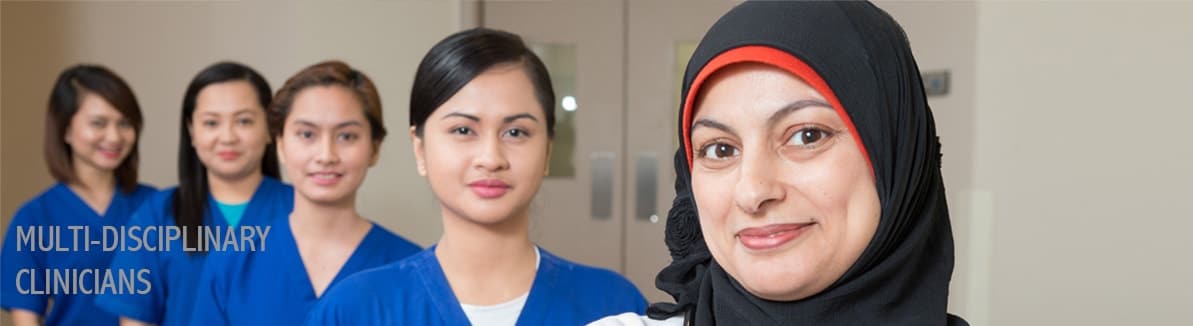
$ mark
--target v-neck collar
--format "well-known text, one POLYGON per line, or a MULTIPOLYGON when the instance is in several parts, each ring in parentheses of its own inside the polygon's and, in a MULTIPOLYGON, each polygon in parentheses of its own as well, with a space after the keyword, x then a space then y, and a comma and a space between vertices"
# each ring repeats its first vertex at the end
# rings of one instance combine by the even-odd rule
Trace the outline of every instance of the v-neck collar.
MULTIPOLYGON (((261 202, 264 201, 264 196, 269 192, 267 188, 272 188, 266 183, 270 182, 270 177, 264 176, 258 184, 249 200, 241 204, 248 205, 242 213, 240 221, 234 226, 251 225, 258 225, 253 217, 260 216, 264 216, 259 211, 262 207, 261 202)), ((231 226, 226 217, 218 207, 219 203, 209 191, 207 196, 208 200, 207 210, 212 220, 210 221, 211 225, 231 226)))
MULTIPOLYGON (((290 219, 288 216, 281 220, 279 224, 283 228, 282 233, 286 238, 284 242, 290 249, 292 259, 297 260, 297 266, 302 267, 298 278, 303 288, 303 295, 310 300, 316 300, 321 297, 316 294, 311 279, 298 247, 297 240, 290 225, 290 219)), ((365 235, 357 245, 350 256, 338 270, 333 278, 324 289, 323 293, 326 294, 328 289, 347 276, 344 270, 351 270, 361 263, 362 258, 370 246, 366 245, 373 238, 380 228, 374 223, 370 221, 370 228, 365 235)))
MULTIPOLYGON (((436 244, 424 251, 424 261, 418 271, 431 301, 446 324, 466 324, 470 323, 458 299, 454 293, 438 259, 435 255, 436 244)), ((543 324, 545 316, 542 312, 547 312, 551 305, 552 288, 558 273, 558 267, 551 254, 536 245, 539 255, 539 264, 527 298, 517 320, 516 325, 532 325, 543 324)))
POLYGON ((85 220, 92 221, 92 218, 103 219, 108 216, 113 212, 115 207, 119 205, 123 205, 123 197, 120 189, 115 189, 104 212, 98 212, 94 209, 77 193, 65 183, 59 183, 55 186, 60 196, 65 197, 67 202, 74 206, 76 210, 88 212, 90 213, 85 220))

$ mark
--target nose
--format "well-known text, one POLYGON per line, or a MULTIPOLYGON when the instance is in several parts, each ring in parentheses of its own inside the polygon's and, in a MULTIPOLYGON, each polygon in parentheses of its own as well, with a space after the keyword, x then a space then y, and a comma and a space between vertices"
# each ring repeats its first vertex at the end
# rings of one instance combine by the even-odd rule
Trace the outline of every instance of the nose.
POLYGON ((509 168, 509 162, 504 153, 499 136, 493 136, 484 141, 481 149, 481 153, 474 159, 474 165, 476 168, 491 172, 504 170, 509 168))
POLYGON ((239 135, 235 132, 234 127, 235 123, 225 123, 220 127, 219 141, 224 144, 233 144, 239 142, 239 135))
POLYGON ((318 146, 319 146, 319 152, 315 159, 317 164, 324 165, 333 165, 339 163, 340 161, 333 137, 325 137, 318 146))
POLYGON ((736 205, 744 212, 751 215, 758 215, 764 212, 768 204, 781 201, 785 195, 782 187, 775 179, 778 166, 778 158, 773 155, 767 155, 763 153, 754 153, 750 155, 743 152, 738 181, 735 187, 734 200, 736 205))
POLYGON ((121 128, 118 124, 114 123, 109 123, 103 130, 103 141, 108 144, 122 144, 121 132, 121 128))

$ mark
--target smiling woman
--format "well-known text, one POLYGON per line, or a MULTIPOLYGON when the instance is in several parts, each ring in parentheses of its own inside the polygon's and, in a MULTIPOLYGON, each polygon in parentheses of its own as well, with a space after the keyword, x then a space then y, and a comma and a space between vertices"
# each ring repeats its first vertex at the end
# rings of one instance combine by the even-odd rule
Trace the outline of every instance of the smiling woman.
POLYGON ((945 312, 953 264, 953 243, 940 168, 940 149, 933 119, 906 36, 894 19, 869 2, 749 1, 726 13, 707 33, 693 55, 685 73, 679 129, 683 143, 675 158, 677 196, 667 221, 667 243, 674 261, 657 275, 658 287, 674 296, 677 302, 654 304, 649 318, 625 315, 600 320, 599 324, 786 325, 964 325, 965 321, 945 312))
POLYGON ((426 177, 441 205, 444 234, 435 246, 397 263, 359 274, 343 282, 319 303, 307 320, 307 325, 573 325, 584 324, 607 314, 644 311, 645 299, 629 281, 614 272, 573 263, 539 248, 529 238, 529 206, 547 173, 554 130, 554 93, 544 64, 515 34, 483 28, 457 32, 435 45, 424 58, 415 77, 410 106, 410 134, 419 174, 426 177))
POLYGON ((363 217, 357 212, 356 201, 357 192, 368 171, 379 160, 381 144, 386 134, 379 95, 369 77, 342 62, 330 61, 310 66, 290 78, 279 90, 270 108, 270 120, 279 158, 294 185, 293 211, 282 212, 276 218, 265 244, 270 250, 251 252, 216 252, 208 259, 198 285, 194 313, 189 322, 195 325, 294 325, 300 323, 310 308, 328 290, 353 273, 401 259, 420 250, 418 246, 363 217))
POLYGON ((118 227, 127 223, 137 207, 154 193, 155 189, 138 183, 138 140, 143 126, 140 106, 126 82, 106 67, 92 65, 76 65, 61 72, 52 90, 45 116, 45 134, 43 148, 46 164, 57 183, 20 207, 9 225, 0 256, 0 307, 13 313, 14 325, 36 325, 43 315, 47 324, 116 324, 117 316, 104 311, 95 302, 96 291, 72 291, 41 293, 20 290, 20 286, 14 286, 20 275, 47 275, 53 271, 83 269, 91 270, 98 274, 107 274, 113 255, 111 251, 72 248, 64 250, 44 251, 33 250, 21 244, 19 239, 29 239, 28 235, 22 236, 18 230, 50 229, 69 229, 56 242, 77 244, 88 239, 101 239, 103 227, 118 227))
POLYGON ((202 69, 192 78, 183 95, 179 125, 177 177, 180 183, 149 198, 129 223, 129 230, 153 231, 159 239, 153 246, 162 250, 119 250, 113 259, 112 267, 152 270, 147 276, 153 287, 146 295, 103 294, 95 302, 107 311, 120 316, 124 325, 154 324, 163 325, 181 325, 186 323, 192 311, 195 286, 209 251, 222 251, 223 248, 209 246, 211 231, 261 227, 272 223, 273 216, 291 209, 293 189, 279 181, 278 164, 268 132, 265 109, 271 98, 271 90, 265 79, 251 67, 235 62, 217 62, 202 69))

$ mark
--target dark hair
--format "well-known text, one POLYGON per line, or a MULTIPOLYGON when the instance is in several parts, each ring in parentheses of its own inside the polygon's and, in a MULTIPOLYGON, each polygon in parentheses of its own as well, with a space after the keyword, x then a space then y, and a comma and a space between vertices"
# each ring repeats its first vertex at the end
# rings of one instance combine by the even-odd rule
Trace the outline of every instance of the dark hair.
POLYGON ((531 81, 535 89, 535 94, 545 114, 549 138, 553 138, 555 129, 554 92, 547 69, 538 56, 530 50, 518 35, 503 31, 484 28, 475 28, 452 34, 432 47, 422 60, 417 70, 410 98, 410 125, 415 127, 416 135, 421 137, 426 120, 436 109, 453 96, 468 83, 487 70, 499 64, 510 63, 520 64, 531 81))
POLYGON ((364 112, 370 126, 372 141, 377 142, 383 140, 387 133, 382 114, 380 97, 375 86, 369 77, 363 73, 354 69, 342 61, 331 60, 315 64, 304 69, 288 79, 278 91, 270 107, 269 114, 273 136, 280 137, 283 131, 285 120, 289 114, 293 101, 302 90, 315 86, 329 86, 336 85, 348 88, 362 104, 364 112))
MULTIPOLYGON (((209 186, 207 176, 207 169, 200 160, 192 143, 189 127, 193 121, 193 115, 196 108, 199 93, 208 86, 224 82, 245 81, 251 85, 263 110, 268 106, 271 100, 271 92, 269 84, 258 72, 247 66, 234 62, 219 62, 205 68, 192 79, 184 95, 179 130, 178 161, 178 176, 179 184, 176 192, 172 196, 172 211, 176 225, 186 227, 189 233, 187 237, 188 246, 197 247, 199 226, 203 225, 209 193, 209 186)), ((270 142, 266 147, 261 163, 262 174, 269 177, 280 178, 277 155, 274 144, 270 142)))
POLYGON ((45 161, 50 173, 58 182, 67 183, 77 182, 72 160, 72 152, 64 138, 73 116, 77 113, 82 95, 88 93, 98 95, 115 108, 134 128, 136 135, 129 154, 114 171, 119 189, 125 192, 132 192, 137 187, 139 154, 139 139, 143 125, 143 121, 139 105, 131 89, 126 82, 113 72, 103 66, 95 65, 81 64, 70 67, 60 73, 52 91, 45 120, 43 151, 45 161))

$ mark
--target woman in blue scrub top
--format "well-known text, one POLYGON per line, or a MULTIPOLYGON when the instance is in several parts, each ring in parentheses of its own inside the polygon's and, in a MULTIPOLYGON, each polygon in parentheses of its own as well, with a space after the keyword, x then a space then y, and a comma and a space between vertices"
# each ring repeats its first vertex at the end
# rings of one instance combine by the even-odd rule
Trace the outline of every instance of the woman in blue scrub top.
POLYGON ((427 178, 441 204, 444 233, 437 245, 403 261, 356 275, 332 290, 307 319, 307 325, 580 325, 610 314, 645 312, 646 300, 628 280, 612 271, 576 264, 539 248, 529 238, 529 206, 547 172, 554 127, 554 95, 545 66, 517 35, 489 29, 473 29, 454 34, 433 47, 424 58, 415 77, 410 106, 411 135, 419 173, 427 178))
POLYGON ((138 183, 138 141, 142 125, 142 115, 134 94, 121 78, 103 66, 79 65, 67 69, 60 74, 52 92, 46 118, 44 149, 46 164, 57 183, 20 207, 13 218, 4 239, 0 270, 0 307, 11 312, 15 325, 37 325, 43 315, 47 325, 79 324, 116 324, 117 317, 102 311, 93 303, 98 293, 137 290, 129 287, 106 287, 106 278, 137 278, 136 271, 120 271, 107 269, 114 253, 103 248, 105 244, 91 245, 88 240, 101 240, 105 227, 123 226, 137 207, 156 190, 138 183))
POLYGON ((360 216, 356 207, 356 194, 368 171, 380 158, 380 145, 386 134, 379 95, 370 78, 340 61, 328 61, 308 67, 289 79, 278 92, 270 112, 279 154, 296 190, 293 212, 278 217, 261 251, 247 252, 224 251, 214 254, 207 263, 200 284, 191 325, 294 325, 300 323, 319 297, 343 278, 362 270, 397 261, 421 250, 417 245, 360 216))
POLYGON ((162 242, 152 241, 155 249, 125 250, 117 252, 111 268, 149 270, 147 277, 150 288, 146 293, 105 294, 99 297, 97 304, 108 312, 121 316, 122 325, 154 324, 167 325, 187 324, 192 310, 195 288, 205 260, 213 250, 200 246, 207 230, 269 225, 273 216, 291 211, 293 190, 279 181, 278 158, 270 137, 265 108, 271 100, 270 88, 264 77, 249 67, 235 62, 221 62, 206 67, 193 78, 184 95, 180 127, 178 167, 179 186, 163 191, 150 198, 130 221, 129 226, 146 230, 157 228, 156 232, 143 232, 150 237, 166 233, 165 228, 179 229, 179 237, 162 242))

